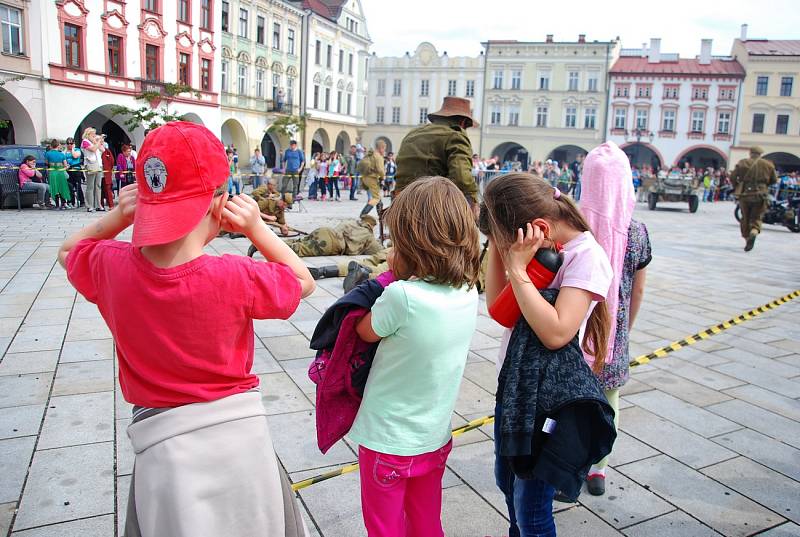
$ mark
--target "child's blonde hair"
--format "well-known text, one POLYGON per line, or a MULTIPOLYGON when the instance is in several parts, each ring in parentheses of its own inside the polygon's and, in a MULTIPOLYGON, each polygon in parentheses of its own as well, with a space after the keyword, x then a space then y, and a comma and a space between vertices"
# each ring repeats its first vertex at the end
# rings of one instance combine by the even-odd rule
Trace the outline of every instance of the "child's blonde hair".
POLYGON ((393 269, 398 279, 406 279, 413 276, 432 283, 449 285, 458 288, 467 285, 471 288, 477 283, 480 265, 478 232, 473 215, 464 196, 451 180, 441 177, 428 177, 415 180, 398 195, 386 212, 385 221, 391 232, 395 258, 393 269))
POLYGON ((92 136, 96 134, 96 129, 92 127, 87 127, 84 131, 82 137, 84 139, 88 139, 92 136))

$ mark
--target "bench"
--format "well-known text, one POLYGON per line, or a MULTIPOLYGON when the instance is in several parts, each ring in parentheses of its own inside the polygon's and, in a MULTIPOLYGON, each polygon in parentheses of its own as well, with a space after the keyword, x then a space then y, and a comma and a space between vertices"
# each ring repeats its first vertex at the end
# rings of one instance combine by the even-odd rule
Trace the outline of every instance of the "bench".
MULTIPOLYGON (((15 169, 6 169, 0 168, 0 209, 6 208, 8 198, 12 197, 16 198, 16 205, 18 210, 22 210, 23 205, 30 208, 36 200, 37 192, 21 192, 19 186, 18 171, 15 169), (23 198, 25 198, 26 203, 23 204, 23 198)), ((8 204, 9 207, 13 208, 14 204, 8 204)))

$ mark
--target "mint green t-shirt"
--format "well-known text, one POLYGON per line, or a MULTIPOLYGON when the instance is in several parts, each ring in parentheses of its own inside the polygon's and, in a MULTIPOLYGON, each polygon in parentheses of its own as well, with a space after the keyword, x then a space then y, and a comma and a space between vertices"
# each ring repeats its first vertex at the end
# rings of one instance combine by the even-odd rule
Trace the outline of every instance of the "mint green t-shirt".
POLYGON ((362 403, 349 435, 352 440, 372 450, 393 455, 408 456, 431 452, 444 446, 451 439, 451 420, 477 319, 478 295, 476 290, 432 284, 420 280, 396 281, 388 286, 372 308, 372 328, 382 338, 369 374, 362 403))

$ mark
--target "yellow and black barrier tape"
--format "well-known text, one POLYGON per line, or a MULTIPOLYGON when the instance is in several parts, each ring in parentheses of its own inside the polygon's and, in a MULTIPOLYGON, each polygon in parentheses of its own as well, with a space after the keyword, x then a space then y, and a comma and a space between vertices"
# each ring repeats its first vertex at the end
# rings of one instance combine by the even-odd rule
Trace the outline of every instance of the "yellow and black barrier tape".
MULTIPOLYGON (((647 354, 638 357, 630 362, 631 367, 645 364, 656 358, 662 358, 673 352, 719 333, 732 327, 752 319, 764 313, 788 302, 800 296, 800 289, 718 324, 647 354)), ((358 463, 352 463, 342 467, 293 484, 291 489, 295 492, 320 482, 349 473, 356 471, 359 467, 358 463)), ((452 436, 457 436, 489 424, 494 423, 494 414, 470 421, 466 424, 452 430, 452 436)))

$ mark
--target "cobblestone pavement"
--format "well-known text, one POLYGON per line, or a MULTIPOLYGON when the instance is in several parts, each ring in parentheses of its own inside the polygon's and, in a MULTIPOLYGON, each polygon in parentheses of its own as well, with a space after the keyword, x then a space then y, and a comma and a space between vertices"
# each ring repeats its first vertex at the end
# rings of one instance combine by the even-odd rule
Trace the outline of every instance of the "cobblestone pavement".
MULTIPOLYGON (((557 505, 557 525, 561 536, 800 536, 800 299, 636 370, 622 394, 621 431, 613 453, 606 497, 582 496, 579 505, 557 505)), ((0 535, 37 536, 112 536, 121 528, 133 459, 125 433, 130 411, 117 386, 111 336, 95 307, 76 295, 54 257, 63 237, 91 219, 85 212, 0 211, 0 519, 0 535)), ((632 335, 631 355, 638 355, 800 288, 800 236, 768 225, 751 254, 744 254, 730 203, 702 205, 697 215, 667 208, 652 213, 640 207, 637 216, 649 225, 654 249, 644 306, 632 335)), ((323 280, 289 321, 257 321, 255 373, 259 374, 276 450, 292 480, 300 480, 357 459, 352 443, 341 442, 323 457, 315 446, 313 388, 305 373, 312 355, 307 341, 322 311, 341 294, 341 279, 323 280)), ((443 519, 448 536, 507 536, 504 502, 492 478, 493 446, 490 426, 458 437, 445 474, 443 519)), ((312 534, 329 537, 363 536, 357 474, 349 474, 303 490, 300 496, 312 534)), ((501 331, 482 308, 453 420, 454 425, 492 413, 496 383, 494 362, 501 331)), ((289 213, 289 223, 305 230, 358 213, 364 201, 339 203, 306 202, 307 213, 289 213)), ((247 240, 215 240, 208 249, 217 252, 245 252, 247 240)))

